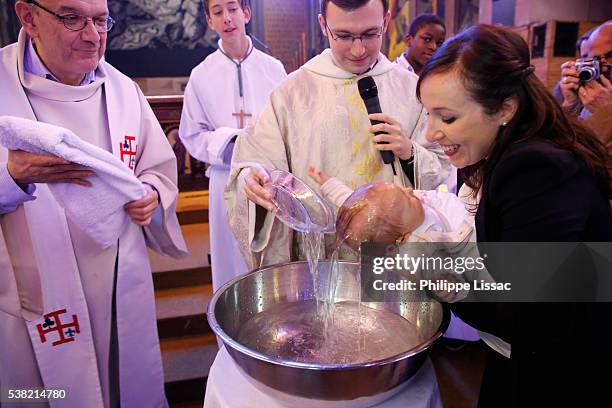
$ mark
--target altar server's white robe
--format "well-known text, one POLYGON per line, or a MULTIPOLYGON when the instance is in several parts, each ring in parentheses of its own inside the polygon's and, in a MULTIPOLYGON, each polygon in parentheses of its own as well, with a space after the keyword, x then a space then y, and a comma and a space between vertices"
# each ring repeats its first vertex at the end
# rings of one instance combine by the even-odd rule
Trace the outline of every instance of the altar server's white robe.
POLYGON ((395 63, 396 64, 410 72, 415 73, 414 69, 409 62, 406 57, 404 53, 401 54, 401 55, 396 58, 395 63))
MULTIPOLYGON (((233 115, 244 109, 245 113, 254 115, 245 119, 244 125, 248 124, 262 109, 271 91, 285 79, 286 73, 280 61, 254 48, 241 64, 243 87, 243 102, 239 94, 239 85, 236 65, 225 55, 218 50, 210 55, 192 71, 189 81, 185 90, 184 103, 179 132, 180 138, 192 156, 199 160, 210 164, 206 174, 210 177, 209 190, 209 214, 212 274, 213 286, 215 290, 234 278, 248 272, 247 266, 229 226, 223 194, 228 178, 233 147, 233 140, 240 132, 240 118, 233 115)), ((221 39, 218 46, 223 50, 221 39)))
MULTIPOLYGON (((0 114, 41 120, 71 129, 84 140, 112 152, 129 166, 140 181, 154 187, 159 192, 160 202, 150 226, 143 228, 129 222, 115 245, 103 249, 67 217, 45 184, 37 184, 33 196, 0 194, 0 387, 7 388, 46 387, 66 390, 68 399, 51 401, 53 407, 102 407, 117 403, 124 407, 167 407, 156 320, 152 277, 146 246, 172 257, 185 256, 186 250, 175 213, 177 195, 175 156, 146 99, 131 80, 105 62, 99 62, 94 83, 77 87, 71 87, 24 72, 23 56, 27 37, 22 30, 18 42, 0 50, 0 114)), ((0 178, 0 191, 20 190, 10 177, 0 178)), ((0 146, 0 170, 6 169, 8 151, 0 146)))
POLYGON ((357 80, 366 75, 372 76, 376 82, 382 111, 398 120, 414 143, 415 189, 434 189, 448 176, 450 165, 440 148, 427 142, 424 134, 426 114, 415 93, 417 77, 392 63, 381 53, 376 65, 367 74, 356 76, 338 67, 333 60, 329 48, 292 74, 272 95, 253 128, 239 138, 236 144, 226 196, 231 226, 251 267, 298 259, 300 250, 294 251, 292 232, 268 213, 262 227, 256 229, 256 211, 263 210, 247 200, 244 190, 245 169, 255 162, 266 166, 290 171, 319 192, 319 186, 307 176, 307 166, 312 165, 339 179, 352 188, 377 180, 392 181, 402 186, 409 183, 396 156, 395 167, 398 173, 395 177, 390 166, 384 164, 380 154, 371 141, 370 124, 365 106, 359 94, 357 80))

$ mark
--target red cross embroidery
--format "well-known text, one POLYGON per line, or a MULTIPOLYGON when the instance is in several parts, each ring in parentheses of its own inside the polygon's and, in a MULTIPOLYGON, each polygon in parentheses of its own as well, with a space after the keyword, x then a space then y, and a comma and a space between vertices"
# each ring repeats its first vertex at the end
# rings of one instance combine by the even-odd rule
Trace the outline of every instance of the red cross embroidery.
POLYGON ((80 333, 80 329, 77 317, 77 315, 73 314, 71 323, 61 323, 60 315, 67 313, 66 309, 62 309, 43 315, 44 323, 36 325, 40 336, 41 343, 45 343, 47 340, 46 335, 55 331, 60 339, 53 342, 51 346, 56 346, 62 344, 75 341, 75 334, 80 333))
POLYGON ((136 137, 132 136, 126 135, 123 142, 120 143, 120 159, 132 170, 134 170, 137 151, 136 137))

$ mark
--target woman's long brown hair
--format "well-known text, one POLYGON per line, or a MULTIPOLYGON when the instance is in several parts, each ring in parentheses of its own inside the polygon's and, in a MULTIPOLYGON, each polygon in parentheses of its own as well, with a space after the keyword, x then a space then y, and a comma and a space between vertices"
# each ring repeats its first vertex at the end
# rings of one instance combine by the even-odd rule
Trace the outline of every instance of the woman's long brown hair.
POLYGON ((517 98, 518 109, 512 120, 498 132, 487 159, 466 167, 462 171, 463 180, 477 194, 485 179, 510 144, 536 137, 549 140, 558 146, 573 152, 584 164, 606 193, 610 195, 610 175, 611 161, 606 149, 593 133, 575 118, 566 113, 533 72, 530 62, 528 45, 519 35, 509 29, 498 26, 480 24, 469 28, 448 40, 435 54, 422 70, 417 86, 417 95, 420 100, 420 87, 424 80, 433 74, 455 70, 471 98, 482 106, 486 114, 497 113, 508 98, 517 98))

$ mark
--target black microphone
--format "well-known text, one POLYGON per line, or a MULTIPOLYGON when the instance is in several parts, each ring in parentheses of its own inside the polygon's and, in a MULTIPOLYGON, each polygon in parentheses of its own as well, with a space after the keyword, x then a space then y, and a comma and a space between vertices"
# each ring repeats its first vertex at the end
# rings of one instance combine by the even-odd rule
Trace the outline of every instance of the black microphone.
MULTIPOLYGON (((357 83, 360 95, 365 104, 368 114, 382 113, 378 96, 378 92, 376 84, 374 80, 371 76, 369 76, 359 79, 357 83)), ((384 164, 392 164, 394 161, 394 155, 392 151, 380 151, 384 164)), ((370 120, 372 126, 383 122, 375 120, 370 120)), ((383 130, 375 133, 375 135, 384 134, 383 130)), ((390 142, 377 142, 380 144, 387 144, 390 142)))

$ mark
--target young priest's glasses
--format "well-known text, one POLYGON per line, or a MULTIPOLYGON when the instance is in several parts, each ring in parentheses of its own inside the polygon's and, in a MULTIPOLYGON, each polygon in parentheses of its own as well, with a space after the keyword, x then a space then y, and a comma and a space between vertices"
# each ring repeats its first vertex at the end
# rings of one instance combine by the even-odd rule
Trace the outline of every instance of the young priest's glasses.
POLYGON ((366 43, 376 41, 382 36, 384 28, 384 24, 377 29, 370 30, 360 35, 356 35, 349 33, 342 32, 338 33, 334 31, 328 26, 327 22, 325 22, 325 26, 333 40, 345 45, 351 45, 357 40, 361 40, 362 43, 366 43))
POLYGON ((34 0, 27 0, 27 3, 32 4, 60 20, 67 29, 71 31, 79 31, 85 28, 90 20, 91 20, 97 32, 101 33, 105 33, 111 30, 115 22, 113 18, 109 16, 103 16, 90 18, 75 14, 69 13, 71 14, 60 15, 46 8, 34 0))

